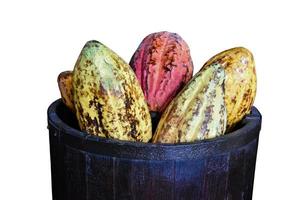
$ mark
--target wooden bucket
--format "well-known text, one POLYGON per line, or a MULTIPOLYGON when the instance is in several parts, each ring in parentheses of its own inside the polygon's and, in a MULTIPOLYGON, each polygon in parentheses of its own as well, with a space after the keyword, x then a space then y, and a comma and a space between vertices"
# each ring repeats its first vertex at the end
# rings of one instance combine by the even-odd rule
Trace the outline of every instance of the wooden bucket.
POLYGON ((61 100, 57 100, 48 107, 48 123, 50 144, 53 200, 83 200, 128 199, 145 200, 150 199, 154 200, 185 199, 189 200, 198 199, 213 199, 217 200, 228 199, 252 199, 252 194, 258 141, 261 124, 261 115, 254 106, 251 112, 240 124, 236 131, 220 137, 213 139, 191 143, 175 144, 157 144, 121 141, 93 136, 79 130, 75 116, 63 104, 61 100))

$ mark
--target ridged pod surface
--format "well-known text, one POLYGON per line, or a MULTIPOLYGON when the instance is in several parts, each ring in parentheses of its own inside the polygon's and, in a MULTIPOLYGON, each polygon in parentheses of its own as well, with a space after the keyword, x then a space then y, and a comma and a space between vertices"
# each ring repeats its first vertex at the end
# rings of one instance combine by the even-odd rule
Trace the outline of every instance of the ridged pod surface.
POLYGON ((200 70, 168 106, 164 112, 159 122, 157 129, 153 138, 153 143, 168 143, 191 142, 215 137, 224 134, 226 127, 226 110, 224 98, 224 88, 225 72, 221 65, 217 64, 209 65, 205 70, 200 70))
POLYGON ((60 73, 57 80, 63 103, 73 112, 75 113, 75 110, 73 98, 72 80, 72 71, 65 71, 60 73))
POLYGON ((88 41, 84 47, 77 61, 73 71, 73 80, 74 100, 77 118, 81 129, 91 134, 111 138, 123 140, 147 142, 151 139, 152 135, 150 114, 139 83, 129 65, 114 52, 104 45, 97 41, 88 41))
POLYGON ((141 85, 150 110, 154 112, 162 112, 169 103, 192 77, 193 71, 193 65, 189 48, 185 41, 176 33, 164 32, 160 32, 156 33, 153 33, 145 37, 134 54, 131 59, 130 64, 134 71, 141 85))
POLYGON ((237 123, 247 114, 249 114, 255 98, 256 92, 256 81, 257 83, 256 75, 254 59, 252 53, 248 49, 241 47, 237 47, 222 52, 216 55, 204 64, 204 69, 208 67, 213 63, 217 63, 223 66, 226 74, 225 83, 225 100, 227 111, 227 132, 232 130, 237 123))

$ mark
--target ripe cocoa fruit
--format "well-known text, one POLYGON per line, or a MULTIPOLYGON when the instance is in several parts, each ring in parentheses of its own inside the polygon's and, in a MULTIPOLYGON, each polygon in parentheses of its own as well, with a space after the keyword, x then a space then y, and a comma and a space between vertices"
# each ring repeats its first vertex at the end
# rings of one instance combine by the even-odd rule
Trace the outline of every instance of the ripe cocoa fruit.
POLYGON ((207 61, 204 65, 203 69, 207 68, 212 64, 220 64, 225 70, 225 99, 227 114, 227 132, 230 132, 238 122, 242 120, 245 115, 250 113, 255 98, 256 92, 256 84, 257 80, 256 76, 254 59, 252 53, 248 49, 241 47, 237 47, 222 52, 216 55, 207 61))
POLYGON ((153 138, 153 143, 170 143, 191 142, 199 140, 207 139, 222 135, 225 133, 226 125, 226 110, 224 98, 224 87, 225 73, 223 67, 219 64, 213 64, 199 71, 192 79, 171 102, 163 113, 153 138))
POLYGON ((62 99, 63 103, 73 112, 75 113, 75 110, 73 98, 72 78, 72 71, 65 71, 60 73, 57 79, 58 84, 62 99))
POLYGON ((161 113, 170 102, 192 77, 193 71, 193 65, 189 48, 185 41, 177 34, 163 31, 165 32, 161 32, 153 33, 144 38, 132 57, 130 63, 130 65, 135 72, 136 76, 140 83, 146 99, 150 111, 161 113))
POLYGON ((81 129, 91 134, 111 138, 123 140, 147 142, 151 139, 152 135, 150 114, 141 88, 130 66, 121 58, 117 54, 101 43, 97 41, 88 41, 84 47, 77 61, 73 71, 73 80, 74 102, 78 121, 81 129))

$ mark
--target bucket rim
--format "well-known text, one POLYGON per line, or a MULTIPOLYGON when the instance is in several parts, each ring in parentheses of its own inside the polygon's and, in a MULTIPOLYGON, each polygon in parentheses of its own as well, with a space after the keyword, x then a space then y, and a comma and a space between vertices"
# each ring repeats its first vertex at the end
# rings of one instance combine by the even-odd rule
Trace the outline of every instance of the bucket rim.
POLYGON ((241 127, 238 129, 224 135, 209 139, 199 141, 173 144, 161 143, 147 143, 130 141, 126 141, 115 139, 101 137, 89 134, 72 127, 63 121, 56 111, 61 107, 64 106, 62 100, 58 99, 51 104, 48 108, 47 114, 48 116, 48 128, 55 130, 49 133, 54 133, 60 138, 60 142, 64 144, 87 152, 127 158, 146 159, 159 159, 157 160, 166 159, 192 159, 211 155, 222 154, 237 148, 241 148, 254 140, 258 138, 261 127, 262 116, 256 107, 252 106, 251 113, 245 116, 241 123, 241 127))

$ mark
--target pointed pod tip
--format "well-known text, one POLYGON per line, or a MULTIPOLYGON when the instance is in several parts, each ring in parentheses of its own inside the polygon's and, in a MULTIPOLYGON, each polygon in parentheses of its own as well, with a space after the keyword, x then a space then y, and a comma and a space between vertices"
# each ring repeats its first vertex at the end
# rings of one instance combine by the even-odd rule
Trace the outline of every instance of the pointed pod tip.
POLYGON ((238 46, 240 47, 236 47, 226 50, 227 51, 242 52, 251 56, 252 58, 253 55, 251 51, 247 48, 242 46, 238 46))
POLYGON ((182 38, 178 33, 166 31, 164 30, 165 31, 160 31, 151 33, 147 35, 144 39, 151 36, 161 37, 162 36, 171 36, 175 38, 182 39, 182 38))
POLYGON ((68 70, 66 71, 64 71, 59 74, 57 78, 57 82, 60 83, 62 79, 67 78, 70 76, 72 76, 72 71, 68 70))
POLYGON ((84 47, 84 48, 89 47, 99 47, 104 44, 102 44, 102 43, 96 40, 89 40, 91 41, 87 41, 84 47))

